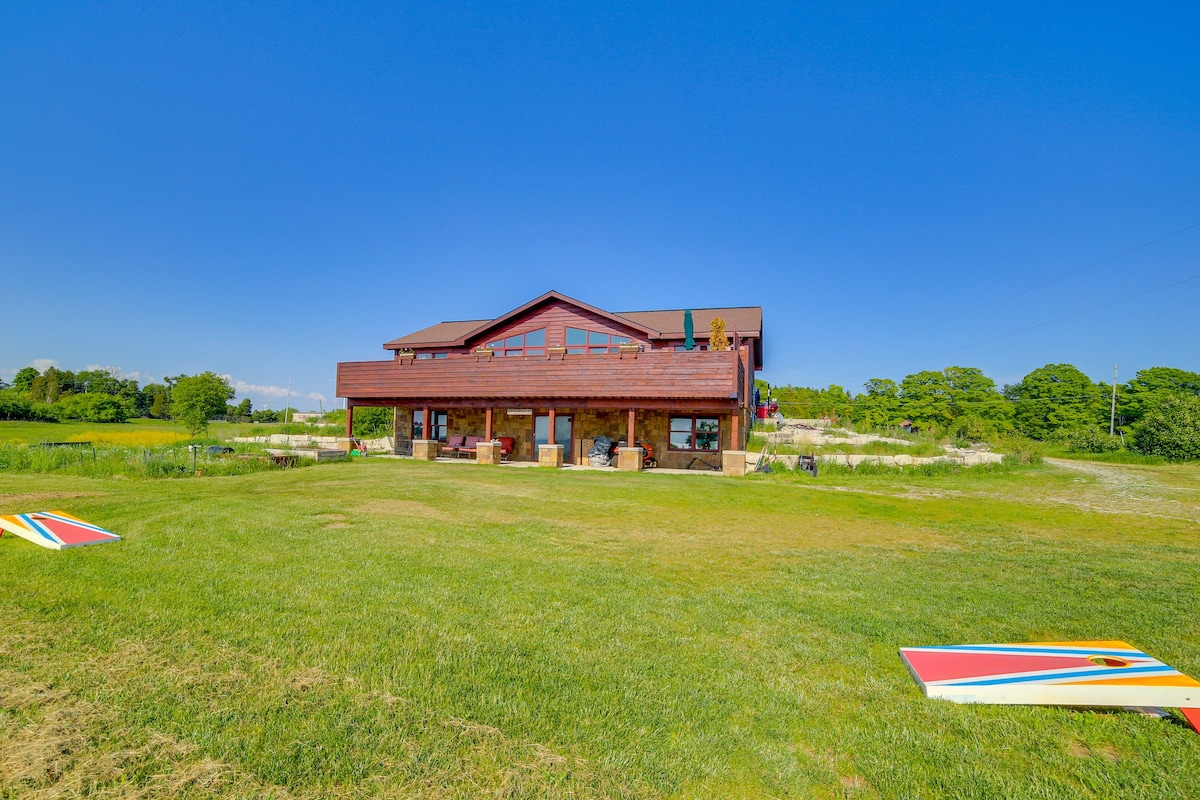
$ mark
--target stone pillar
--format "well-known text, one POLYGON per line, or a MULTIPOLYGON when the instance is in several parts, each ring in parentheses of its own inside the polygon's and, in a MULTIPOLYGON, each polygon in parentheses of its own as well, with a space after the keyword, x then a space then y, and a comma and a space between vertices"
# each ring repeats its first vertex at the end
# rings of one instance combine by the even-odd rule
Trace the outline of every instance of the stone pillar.
POLYGON ((642 448, 638 447, 618 447, 618 469, 625 471, 642 471, 643 467, 643 461, 642 448))
POLYGON ((422 439, 413 441, 413 452, 412 457, 417 460, 434 461, 438 457, 440 449, 440 442, 434 440, 422 439))
POLYGON ((722 452, 722 471, 725 476, 744 476, 746 473, 746 452, 742 450, 727 450, 722 452))
POLYGON ((543 444, 538 446, 538 462, 540 466, 550 466, 558 468, 563 467, 564 450, 564 446, 557 444, 543 444))
POLYGON ((476 446, 476 459, 478 464, 482 464, 495 465, 500 463, 501 457, 501 443, 497 441, 479 441, 476 446))

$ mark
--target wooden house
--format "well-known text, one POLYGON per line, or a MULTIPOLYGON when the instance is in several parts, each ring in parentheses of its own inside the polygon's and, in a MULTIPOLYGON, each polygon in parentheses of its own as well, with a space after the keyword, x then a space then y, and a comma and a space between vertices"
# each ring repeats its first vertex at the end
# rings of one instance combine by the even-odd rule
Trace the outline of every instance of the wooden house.
POLYGON ((392 359, 337 364, 337 395, 346 399, 348 436, 355 408, 369 406, 394 408, 399 449, 410 439, 413 455, 432 459, 437 453, 437 442, 464 435, 513 441, 513 458, 551 463, 585 463, 594 437, 650 443, 661 467, 721 466, 721 451, 743 451, 753 415, 753 379, 763 360, 761 307, 693 309, 695 347, 685 350, 684 310, 609 312, 552 291, 492 320, 443 322, 384 343, 392 359), (725 319, 729 350, 708 350, 708 332, 713 317, 725 319))

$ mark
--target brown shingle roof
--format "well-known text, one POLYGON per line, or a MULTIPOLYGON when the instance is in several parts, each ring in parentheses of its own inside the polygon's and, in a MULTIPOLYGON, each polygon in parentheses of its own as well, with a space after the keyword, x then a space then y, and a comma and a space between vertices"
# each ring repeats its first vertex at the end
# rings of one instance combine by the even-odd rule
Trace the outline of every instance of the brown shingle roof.
POLYGON ((384 344, 384 349, 395 349, 418 346, 451 345, 472 331, 491 321, 489 320, 475 320, 471 321, 451 321, 439 323, 390 341, 384 344))
MULTIPOLYGON (((493 320, 448 321, 436 324, 385 343, 384 349, 393 350, 408 347, 459 346, 469 334, 481 332, 491 324, 498 323, 547 300, 560 299, 610 317, 619 317, 639 327, 647 329, 651 339, 673 339, 684 338, 683 319, 684 309, 611 313, 588 305, 556 292, 550 292, 493 320)), ((720 316, 725 319, 727 332, 761 336, 762 320, 761 306, 693 309, 694 335, 698 338, 706 338, 712 317, 720 316)))
MULTIPOLYGON (((694 325, 694 335, 698 338, 707 336, 711 320, 720 315, 726 322, 726 330, 731 333, 757 334, 761 332, 762 322, 762 307, 712 308, 692 309, 694 325)), ((621 312, 614 312, 619 316, 659 331, 662 338, 680 338, 684 337, 683 324, 684 309, 670 310, 621 312)))

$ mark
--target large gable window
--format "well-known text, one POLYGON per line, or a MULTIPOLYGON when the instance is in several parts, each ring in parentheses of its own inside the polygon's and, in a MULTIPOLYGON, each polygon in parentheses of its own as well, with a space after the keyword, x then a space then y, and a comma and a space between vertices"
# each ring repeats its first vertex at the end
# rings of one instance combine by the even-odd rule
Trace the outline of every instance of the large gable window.
POLYGON ((669 424, 669 449, 674 450, 703 451, 715 451, 719 449, 719 420, 715 417, 681 417, 671 416, 669 424))
POLYGON ((493 350, 495 356, 520 356, 524 355, 533 356, 545 354, 546 338, 546 329, 543 328, 488 342, 487 347, 493 350))
POLYGON ((577 328, 567 327, 565 333, 565 342, 567 354, 592 354, 615 353, 619 352, 618 345, 632 342, 630 337, 577 328))

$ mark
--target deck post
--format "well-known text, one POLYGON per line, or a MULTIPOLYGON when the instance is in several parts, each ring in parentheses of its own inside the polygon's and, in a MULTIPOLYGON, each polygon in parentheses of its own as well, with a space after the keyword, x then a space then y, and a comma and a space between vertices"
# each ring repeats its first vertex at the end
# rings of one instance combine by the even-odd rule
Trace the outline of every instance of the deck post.
POLYGON ((345 434, 347 438, 352 438, 352 425, 354 406, 352 401, 347 400, 347 405, 346 409, 347 413, 346 420, 346 427, 345 434))
POLYGON ((493 438, 493 410, 490 406, 485 409, 485 427, 484 438, 486 442, 491 442, 493 438))
POLYGON ((548 437, 547 444, 552 445, 557 444, 555 438, 556 416, 556 411, 554 407, 548 409, 548 437))
POLYGON ((426 440, 431 440, 435 438, 431 434, 431 410, 427 405, 423 409, 423 417, 422 438, 426 440))
POLYGON ((740 408, 735 408, 731 415, 731 436, 730 445, 733 450, 743 450, 740 438, 740 408))
POLYGON ((632 448, 637 446, 635 437, 636 427, 636 411, 633 407, 628 410, 627 425, 627 435, 626 442, 627 446, 632 448))

